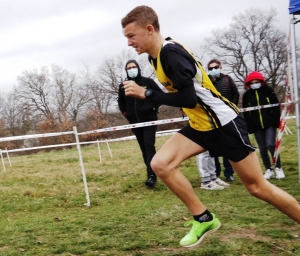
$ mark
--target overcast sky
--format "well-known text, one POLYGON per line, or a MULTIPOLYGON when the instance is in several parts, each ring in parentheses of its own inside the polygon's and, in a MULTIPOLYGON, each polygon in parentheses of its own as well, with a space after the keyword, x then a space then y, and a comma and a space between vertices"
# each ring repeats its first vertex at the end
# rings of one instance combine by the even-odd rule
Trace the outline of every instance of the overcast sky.
POLYGON ((158 13, 161 27, 161 32, 164 37, 170 36, 175 39, 182 42, 193 51, 202 43, 205 37, 210 37, 212 29, 219 28, 228 28, 233 16, 244 12, 251 7, 258 7, 263 10, 269 11, 273 7, 277 12, 277 27, 287 33, 289 29, 289 14, 288 10, 289 0, 143 0, 51 0, 0 0, 1 5, 0 14, 0 92, 10 92, 17 83, 17 76, 21 75, 24 70, 40 69, 44 66, 50 67, 53 63, 76 73, 83 67, 83 63, 89 67, 91 71, 95 71, 104 58, 109 58, 120 53, 124 49, 129 49, 126 39, 123 35, 120 21, 130 10, 139 5, 149 5, 158 13))

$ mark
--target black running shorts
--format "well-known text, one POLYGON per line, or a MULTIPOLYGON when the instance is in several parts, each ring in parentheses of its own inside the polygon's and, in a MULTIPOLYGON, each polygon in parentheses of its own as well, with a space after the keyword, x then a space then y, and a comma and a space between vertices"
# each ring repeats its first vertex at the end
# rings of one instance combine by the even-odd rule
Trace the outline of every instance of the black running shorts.
POLYGON ((250 151, 254 152, 256 148, 250 144, 246 122, 241 114, 227 124, 218 129, 214 129, 210 131, 198 131, 194 129, 188 125, 179 131, 178 132, 201 146, 209 151, 211 157, 223 156, 234 162, 238 162, 248 156, 250 151))

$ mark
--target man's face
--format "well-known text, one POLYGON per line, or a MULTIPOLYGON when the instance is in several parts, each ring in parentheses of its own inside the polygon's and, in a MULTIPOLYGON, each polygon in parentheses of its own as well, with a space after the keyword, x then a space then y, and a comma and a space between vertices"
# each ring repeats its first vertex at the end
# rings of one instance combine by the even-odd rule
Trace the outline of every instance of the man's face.
POLYGON ((142 27, 136 24, 136 22, 134 22, 129 24, 123 29, 123 33, 125 37, 126 37, 128 41, 128 45, 133 47, 139 55, 143 53, 148 52, 149 36, 148 30, 146 27, 142 27))

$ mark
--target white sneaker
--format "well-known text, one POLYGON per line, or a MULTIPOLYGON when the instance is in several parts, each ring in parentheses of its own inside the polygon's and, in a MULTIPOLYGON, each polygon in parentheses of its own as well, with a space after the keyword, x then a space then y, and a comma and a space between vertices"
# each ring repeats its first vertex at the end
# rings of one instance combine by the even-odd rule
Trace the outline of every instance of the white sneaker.
POLYGON ((212 190, 223 190, 224 188, 224 187, 219 185, 213 181, 211 181, 207 184, 203 184, 202 182, 200 187, 201 189, 212 190))
POLYGON ((213 181, 218 185, 223 187, 226 188, 230 187, 230 184, 229 184, 225 182, 219 178, 218 178, 215 180, 213 181))
POLYGON ((267 169, 264 175, 265 179, 267 179, 267 180, 273 177, 274 176, 274 172, 269 169, 267 169))
POLYGON ((280 168, 276 167, 275 169, 276 177, 277 179, 281 179, 285 178, 285 175, 282 169, 283 168, 280 168))

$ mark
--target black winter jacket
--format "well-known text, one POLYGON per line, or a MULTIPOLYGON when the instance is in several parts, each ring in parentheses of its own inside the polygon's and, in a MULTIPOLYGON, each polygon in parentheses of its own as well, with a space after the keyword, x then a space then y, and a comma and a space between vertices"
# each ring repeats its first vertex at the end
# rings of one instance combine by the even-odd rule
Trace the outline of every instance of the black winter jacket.
POLYGON ((209 76, 212 82, 216 88, 221 94, 223 96, 232 102, 237 105, 239 100, 239 93, 237 88, 233 80, 229 75, 224 75, 222 72, 219 77, 218 77, 214 80, 209 74, 209 76))
MULTIPOLYGON (((280 123, 280 109, 279 105, 274 107, 265 108, 249 111, 243 112, 244 117, 247 123, 249 134, 253 133, 257 130, 265 129, 271 127, 278 128, 280 123)), ((258 89, 249 89, 244 93, 243 98, 242 104, 243 108, 258 106, 264 105, 275 104, 279 103, 278 99, 275 93, 271 87, 265 85, 258 89)))
MULTIPOLYGON (((130 123, 137 123, 142 122, 153 121, 158 119, 157 115, 158 109, 160 105, 156 103, 151 102, 146 99, 140 99, 125 95, 125 91, 122 84, 120 83, 118 93, 118 105, 121 112, 126 118, 130 123)), ((134 62, 137 66, 139 70, 138 76, 134 79, 127 77, 128 80, 133 80, 140 86, 146 89, 151 89, 161 91, 159 87, 154 81, 153 79, 142 77, 139 66, 136 62, 134 62)))

